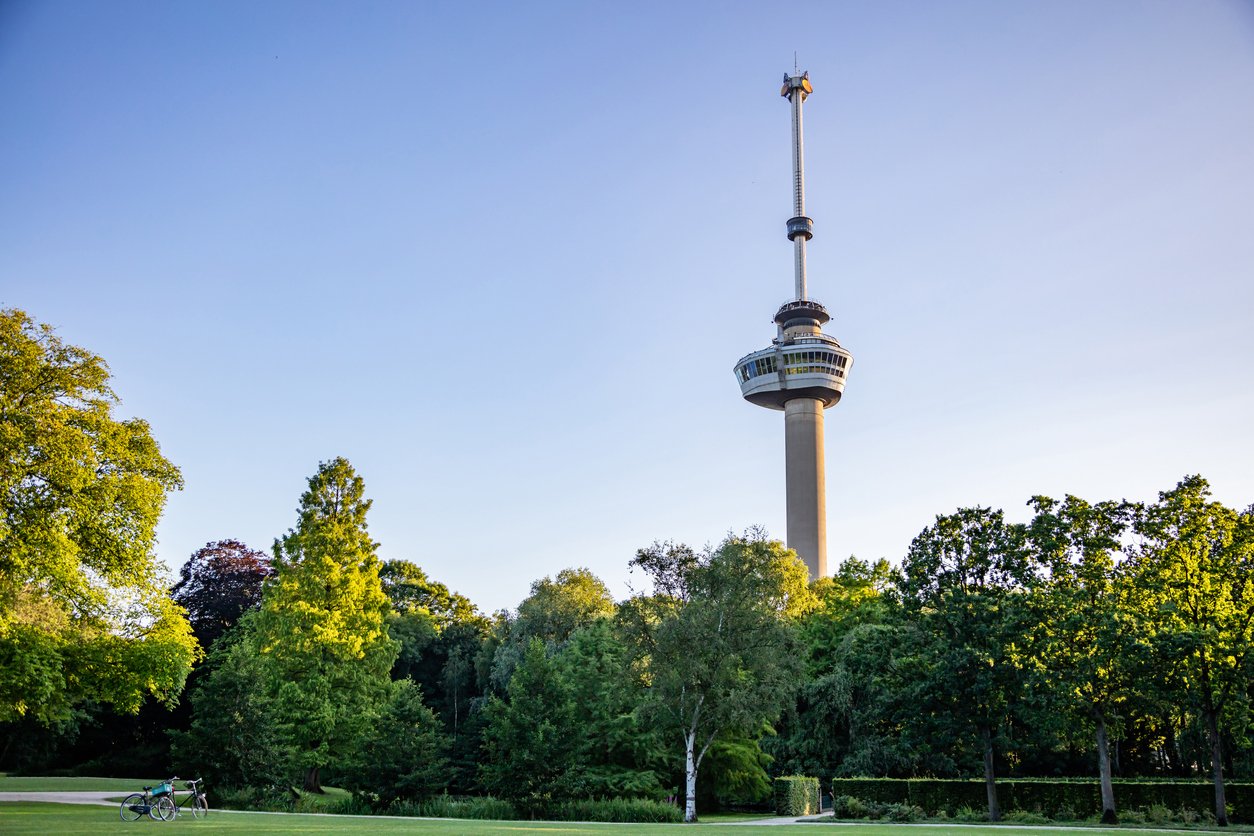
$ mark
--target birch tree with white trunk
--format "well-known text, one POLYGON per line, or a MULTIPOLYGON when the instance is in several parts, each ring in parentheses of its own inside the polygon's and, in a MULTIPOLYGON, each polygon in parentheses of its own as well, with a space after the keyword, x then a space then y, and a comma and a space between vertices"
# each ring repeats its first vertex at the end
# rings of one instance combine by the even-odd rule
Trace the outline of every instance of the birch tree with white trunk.
POLYGON ((652 583, 652 593, 633 596, 621 614, 639 638, 640 666, 648 686, 643 708, 680 733, 685 751, 685 821, 696 821, 696 783, 703 758, 719 735, 735 732, 753 734, 765 723, 774 722, 791 697, 803 669, 794 637, 793 620, 813 606, 815 600, 807 585, 807 570, 794 552, 754 529, 741 536, 730 536, 716 549, 697 553, 682 544, 660 543, 639 551, 631 567, 642 570, 652 583))

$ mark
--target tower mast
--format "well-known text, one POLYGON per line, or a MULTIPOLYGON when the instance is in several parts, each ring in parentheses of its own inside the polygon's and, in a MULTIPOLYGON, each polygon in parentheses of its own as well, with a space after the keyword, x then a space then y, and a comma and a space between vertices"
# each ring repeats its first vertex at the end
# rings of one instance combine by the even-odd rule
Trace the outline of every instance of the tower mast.
POLYGON ((773 317, 779 332, 770 347, 749 354, 736 363, 735 372, 746 401, 785 412, 787 542, 808 566, 812 579, 827 575, 826 544, 825 465, 823 410, 839 402, 853 356, 821 328, 831 318, 825 307, 809 297, 805 246, 813 238, 813 223, 805 212, 802 104, 813 91, 807 72, 785 77, 781 95, 790 101, 792 117, 793 214, 786 223, 787 236, 794 248, 794 298, 782 305, 773 317))

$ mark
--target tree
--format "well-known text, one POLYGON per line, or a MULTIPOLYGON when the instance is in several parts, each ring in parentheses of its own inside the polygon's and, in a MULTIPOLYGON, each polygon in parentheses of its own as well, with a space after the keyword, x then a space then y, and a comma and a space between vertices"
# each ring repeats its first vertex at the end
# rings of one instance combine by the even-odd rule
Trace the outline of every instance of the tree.
POLYGON ((409 679, 392 682, 388 700, 378 716, 373 730, 348 758, 343 770, 345 787, 355 792, 373 794, 385 803, 401 800, 419 800, 441 792, 448 784, 447 740, 433 711, 423 703, 421 689, 409 679))
POLYGON ((75 705, 94 700, 134 714, 148 694, 168 704, 175 700, 199 651, 182 610, 168 599, 153 552, 155 529, 168 491, 181 487, 180 473, 162 454, 145 421, 112 416, 118 402, 105 361, 87 350, 65 344, 47 324, 38 324, 20 310, 0 310, 0 722, 30 716, 47 725, 67 719, 75 705))
POLYGON ((719 736, 756 735, 764 723, 775 719, 790 698, 802 666, 790 622, 815 603, 806 585, 806 569, 795 553, 756 530, 742 536, 729 536, 717 549, 698 554, 687 546, 657 543, 639 551, 631 566, 643 570, 653 583, 653 595, 633 597, 626 619, 634 626, 649 684, 645 708, 682 734, 685 754, 686 821, 695 821, 697 776, 703 758, 719 736))
POLYGON ((480 781, 489 791, 508 798, 521 799, 540 799, 551 796, 563 797, 571 795, 572 769, 576 764, 580 733, 575 724, 575 709, 569 689, 546 652, 544 643, 538 637, 532 639, 509 681, 505 698, 490 696, 483 711, 486 722, 483 738, 484 759, 480 766, 480 781))
POLYGON ((995 738, 1007 715, 1011 698, 1021 690, 1021 669, 1014 655, 1027 613, 1022 594, 1035 580, 1028 558, 1025 526, 1005 523, 1003 512, 984 508, 968 508, 940 517, 913 540, 902 568, 901 592, 908 615, 935 640, 939 664, 933 666, 938 692, 954 699, 951 716, 960 722, 970 717, 981 742, 990 821, 1001 819, 995 779, 995 738))
POLYGON ((398 614, 406 615, 422 613, 430 617, 431 622, 438 633, 455 624, 472 623, 486 629, 488 621, 468 598, 450 590, 445 584, 429 579, 425 571, 412 562, 403 560, 389 560, 382 563, 379 573, 383 591, 388 596, 393 610, 398 614))
POLYGON ((255 609, 260 605, 263 581, 272 573, 269 557, 263 552, 251 549, 239 541, 227 539, 209 543, 194 552, 180 571, 180 580, 172 589, 172 598, 186 609, 193 630, 202 647, 207 649, 246 612, 255 609))
POLYGON ((763 747, 775 760, 775 769, 782 774, 814 775, 825 781, 833 777, 844 758, 850 754, 854 688, 845 657, 846 637, 863 624, 881 625, 896 615, 893 602, 887 594, 893 586, 895 572, 884 559, 871 563, 851 557, 840 564, 833 576, 820 578, 810 582, 818 604, 799 621, 799 632, 807 663, 807 673, 797 692, 796 700, 786 711, 778 729, 778 736, 763 739, 763 747))
POLYGON ((532 584, 530 595, 520 603, 516 620, 513 625, 513 633, 525 642, 536 636, 551 645, 561 645, 578 629, 598 619, 612 617, 616 609, 613 599, 604 583, 587 568, 569 568, 561 571, 553 578, 546 577, 532 584))
POLYGON ((386 617, 391 608, 380 584, 377 545, 368 535, 366 516, 372 502, 364 498, 364 483, 346 459, 338 458, 320 465, 301 498, 297 525, 274 544, 274 577, 266 586, 252 639, 262 664, 277 726, 296 753, 306 789, 320 793, 320 768, 351 753, 389 695, 390 671, 397 656, 397 644, 387 634, 386 617))
POLYGON ((597 620, 613 617, 616 608, 613 599, 604 583, 585 567, 561 570, 554 578, 545 577, 533 583, 530 595, 521 602, 515 616, 504 615, 497 625, 500 642, 495 648, 491 664, 491 683, 499 691, 504 688, 533 638, 539 638, 552 653, 558 650, 576 630, 597 620))
POLYGON ((1035 560, 1048 571, 1049 583, 1039 590, 1037 673, 1052 700, 1078 712, 1091 723, 1096 742, 1103 823, 1114 824, 1117 820, 1111 770, 1109 725, 1128 699, 1132 683, 1128 657, 1137 632, 1121 599, 1116 559, 1127 522, 1127 507, 1110 501, 1092 505, 1070 494, 1061 502, 1039 495, 1029 502, 1036 512, 1027 532, 1035 560))
POLYGON ((1210 499, 1209 484, 1199 476, 1189 476, 1171 490, 1159 493, 1159 502, 1138 508, 1133 526, 1143 541, 1131 549, 1132 593, 1141 599, 1139 611, 1145 614, 1144 627, 1166 672, 1165 686, 1199 713, 1209 746, 1217 823, 1227 825, 1220 718, 1240 700, 1254 675, 1254 512, 1240 514, 1210 499))
POLYGON ((216 642, 204 666, 198 669, 197 683, 190 688, 192 720, 188 731, 170 730, 171 754, 180 767, 205 776, 215 786, 260 786, 285 783, 295 754, 277 727, 273 698, 266 686, 266 672, 262 659, 257 655, 252 620, 256 613, 246 613, 238 624, 216 642))
POLYGON ((660 799, 664 794, 657 774, 667 768, 666 750, 657 729, 647 725, 638 711, 644 697, 644 686, 632 665, 630 649, 612 622, 602 618, 578 629, 554 658, 558 675, 571 699, 577 740, 576 762, 580 773, 578 794, 585 797, 650 797, 660 799))

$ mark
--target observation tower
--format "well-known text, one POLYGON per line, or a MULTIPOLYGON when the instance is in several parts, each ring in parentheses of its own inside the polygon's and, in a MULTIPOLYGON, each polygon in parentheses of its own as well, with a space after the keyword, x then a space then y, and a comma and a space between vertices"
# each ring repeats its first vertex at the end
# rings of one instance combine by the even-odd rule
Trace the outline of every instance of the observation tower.
POLYGON ((793 180, 793 211, 785 231, 794 248, 794 297, 782 305, 773 317, 778 331, 770 346, 747 355, 737 362, 734 370, 744 398, 754 404, 785 412, 787 523, 787 545, 796 551, 808 567, 811 579, 827 575, 823 410, 840 402, 853 355, 821 329, 831 318, 825 306, 809 297, 806 272, 806 244, 813 236, 813 222, 805 212, 802 105, 813 89, 807 72, 797 76, 785 76, 781 93, 791 104, 793 180))

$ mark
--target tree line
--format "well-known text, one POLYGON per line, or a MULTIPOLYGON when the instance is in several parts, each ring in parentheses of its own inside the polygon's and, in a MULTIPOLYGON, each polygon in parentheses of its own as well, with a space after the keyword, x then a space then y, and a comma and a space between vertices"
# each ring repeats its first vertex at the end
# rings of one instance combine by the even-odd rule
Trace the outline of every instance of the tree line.
POLYGON ((440 793, 495 795, 525 806, 566 799, 618 798, 675 799, 693 820, 699 807, 764 801, 777 775, 983 777, 990 819, 999 819, 998 777, 1091 776, 1100 782, 1105 818, 1117 815, 1112 776, 1206 777, 1215 785, 1215 818, 1226 823, 1224 781, 1254 774, 1254 742, 1249 738, 1254 636, 1254 514, 1215 503, 1203 478, 1191 475, 1150 503, 1032 497, 1026 522, 1011 522, 1002 510, 974 507, 939 516, 916 537, 898 566, 849 558, 829 577, 810 580, 794 553, 755 529, 701 550, 666 541, 642 548, 628 561, 637 590, 621 602, 588 569, 570 568, 536 581, 515 609, 487 615, 409 560, 380 560, 366 520, 370 505, 363 480, 342 457, 320 464, 299 501, 294 525, 265 553, 233 540, 213 541, 192 555, 169 590, 152 556, 153 533, 166 493, 182 483, 141 420, 117 421, 105 362, 16 311, 0 312, 0 503, 0 725, 4 730, 0 769, 199 770, 221 787, 344 786, 377 807, 440 793))

